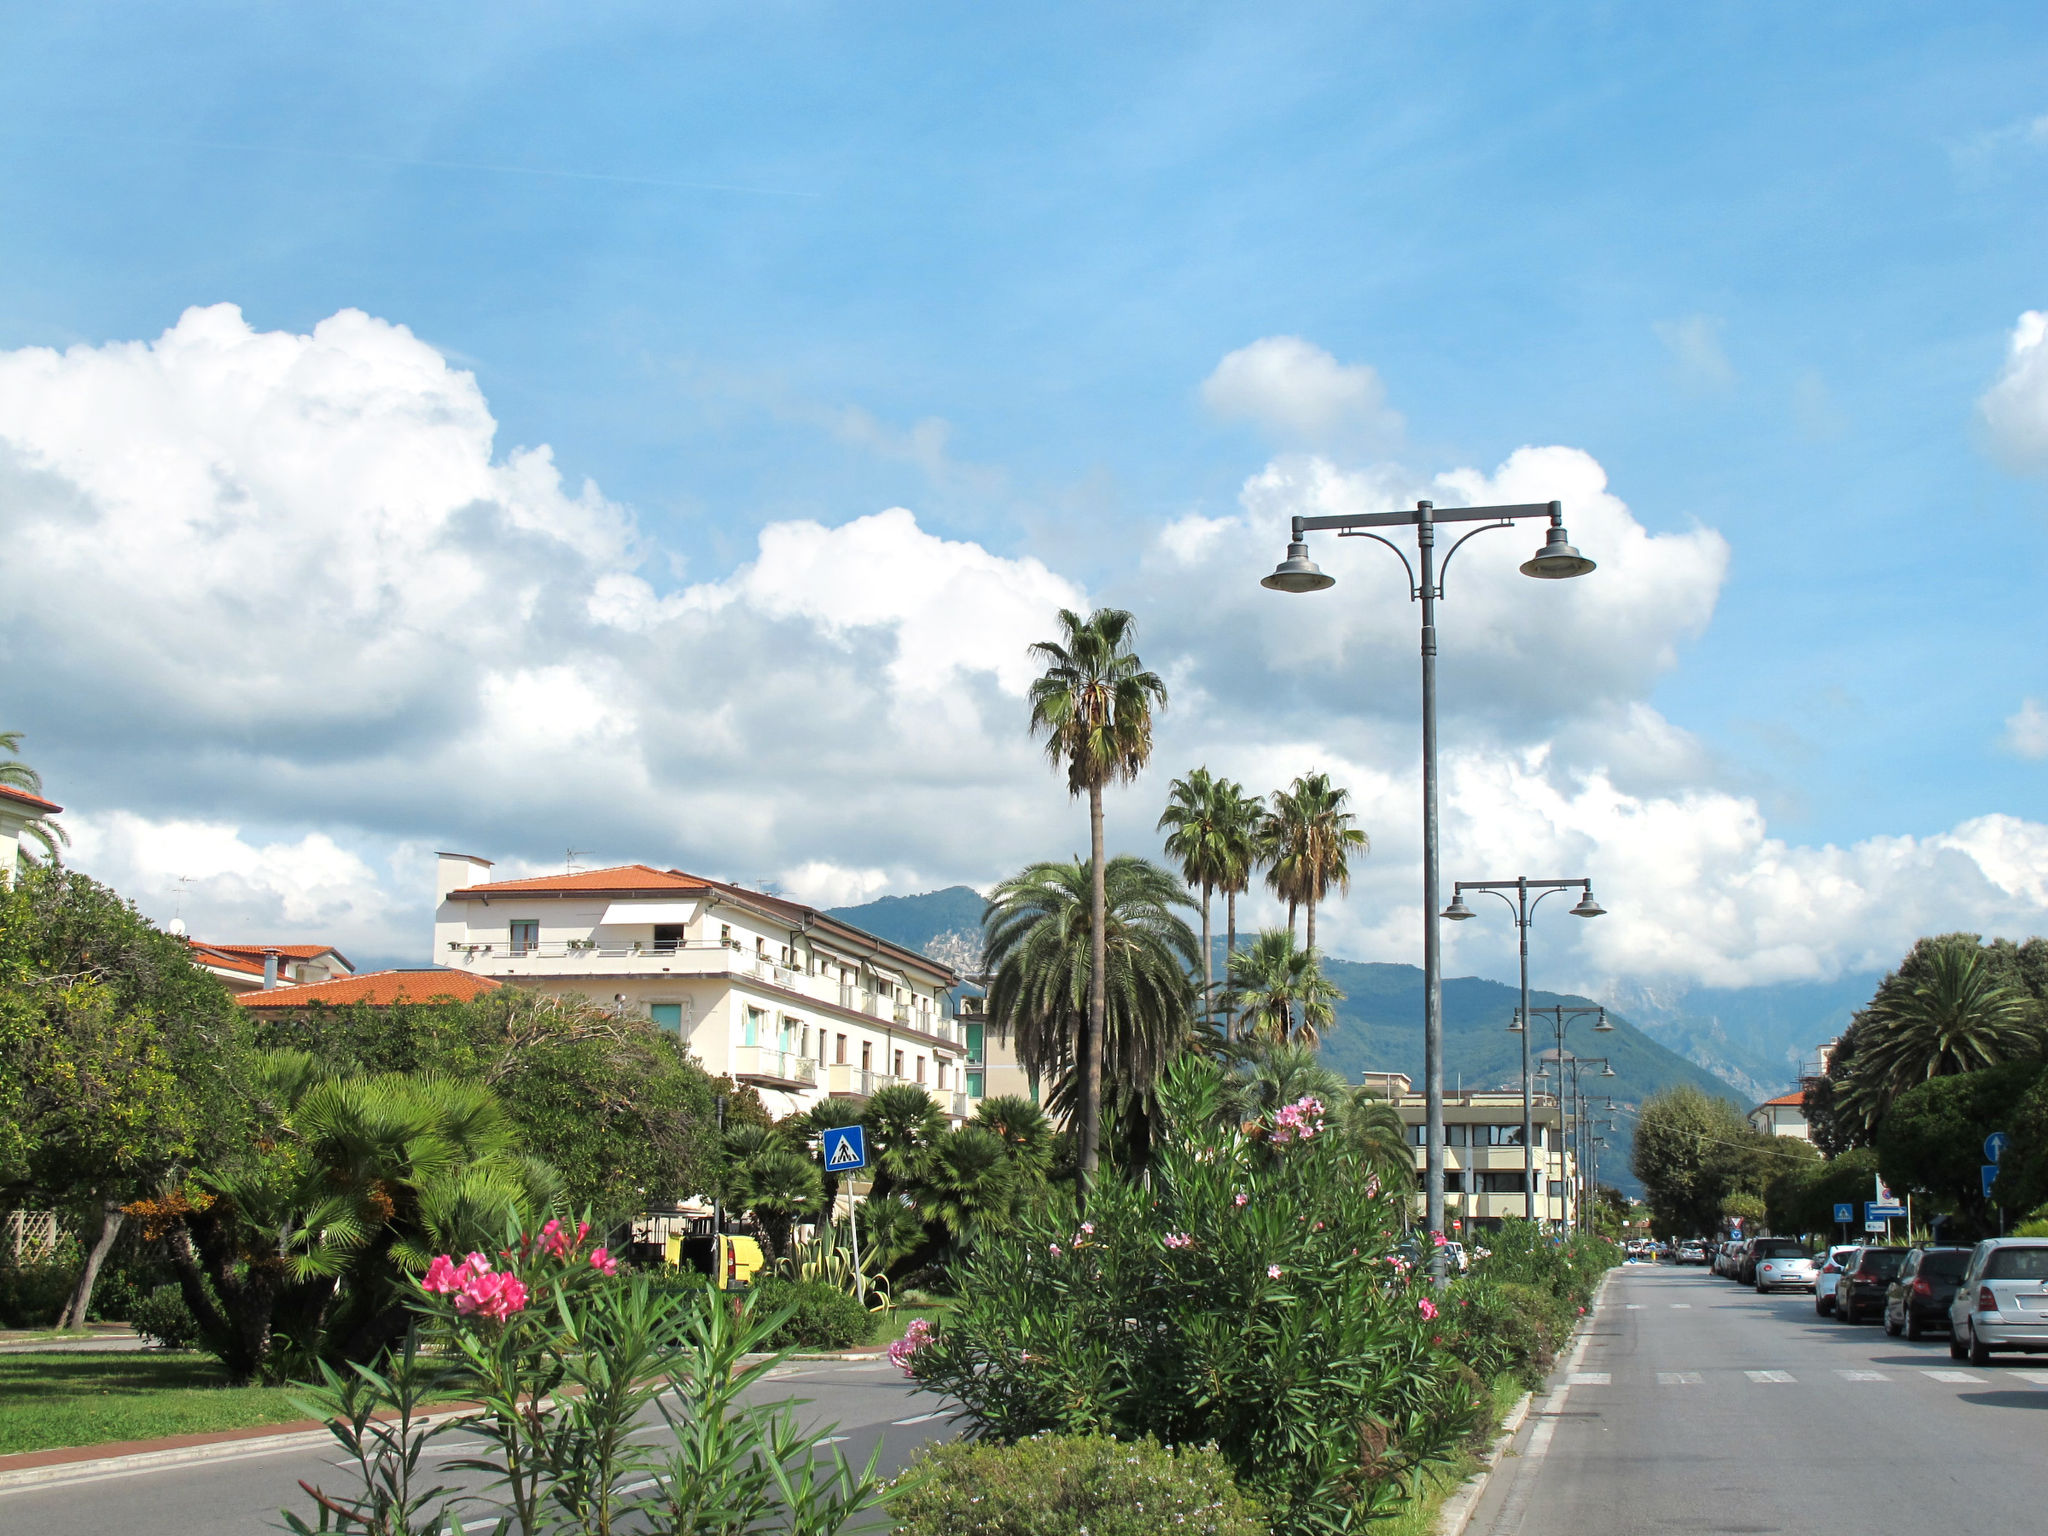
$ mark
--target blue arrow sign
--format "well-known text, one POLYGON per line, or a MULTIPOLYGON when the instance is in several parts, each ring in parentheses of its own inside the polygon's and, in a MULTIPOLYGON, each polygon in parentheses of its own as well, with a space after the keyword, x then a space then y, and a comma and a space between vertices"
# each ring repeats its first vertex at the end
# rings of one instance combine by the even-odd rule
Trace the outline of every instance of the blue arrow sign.
POLYGON ((1980 1171, 1982 1183, 1982 1196, 1987 1200, 1991 1199, 1992 1189, 1999 1172, 1999 1166, 1996 1162, 1980 1165, 1980 1171))
POLYGON ((2002 1154, 2009 1142, 2009 1136, 2004 1132, 1998 1131, 1990 1134, 1985 1140, 1983 1149, 1986 1160, 1992 1165, 1998 1165, 2002 1160, 2002 1154))
POLYGON ((1865 1218, 1867 1222, 1881 1222, 1890 1218, 1903 1218, 1907 1212, 1902 1205, 1874 1202, 1865 1202, 1865 1218))
POLYGON ((857 1170, 866 1166, 864 1128, 857 1125, 825 1131, 823 1139, 825 1169, 830 1172, 857 1170))
POLYGON ((1852 1224, 1855 1219, 1855 1210, 1853 1202, 1845 1202, 1834 1204, 1834 1221, 1839 1224, 1852 1224))

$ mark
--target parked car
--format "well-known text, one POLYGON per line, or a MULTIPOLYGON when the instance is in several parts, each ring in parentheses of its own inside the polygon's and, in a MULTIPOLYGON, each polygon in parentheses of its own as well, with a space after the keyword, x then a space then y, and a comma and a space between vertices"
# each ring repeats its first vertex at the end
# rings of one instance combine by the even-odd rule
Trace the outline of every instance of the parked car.
POLYGON ((1814 1260, 1803 1244, 1792 1239, 1762 1239, 1749 1265, 1755 1290, 1759 1293, 1778 1291, 1810 1291, 1816 1288, 1817 1273, 1814 1260))
POLYGON ((1447 1270, 1462 1274, 1468 1272, 1470 1264, 1464 1245, 1457 1241, 1449 1241, 1444 1244, 1447 1270))
POLYGON ((1818 1316, 1830 1316, 1834 1312, 1836 1283, 1843 1262, 1856 1251, 1855 1245, 1837 1245, 1828 1250, 1823 1260, 1816 1266, 1815 1309, 1818 1316))
POLYGON ((1863 1321, 1882 1309, 1889 1284, 1897 1275, 1908 1250, 1901 1247, 1864 1246, 1856 1249, 1842 1263, 1836 1282, 1834 1314, 1838 1319, 1851 1324, 1863 1321))
POLYGON ((1950 1308, 1950 1355, 1982 1367, 1994 1351, 2048 1352, 2048 1239, 2000 1238, 1979 1243, 1973 1251, 1950 1308))
POLYGON ((1887 1335, 1920 1339, 1928 1326, 1949 1327, 1949 1310, 1973 1250, 1959 1247, 1921 1247, 1909 1251, 1899 1272, 1888 1288, 1884 1318, 1887 1335))
POLYGON ((1679 1265, 1703 1265, 1707 1263, 1707 1256, 1704 1245, 1695 1241, 1687 1241, 1677 1245, 1673 1262, 1679 1265))
POLYGON ((1736 1238, 1723 1243, 1716 1254, 1713 1271, 1718 1276, 1731 1279, 1735 1277, 1746 1243, 1744 1239, 1736 1238))

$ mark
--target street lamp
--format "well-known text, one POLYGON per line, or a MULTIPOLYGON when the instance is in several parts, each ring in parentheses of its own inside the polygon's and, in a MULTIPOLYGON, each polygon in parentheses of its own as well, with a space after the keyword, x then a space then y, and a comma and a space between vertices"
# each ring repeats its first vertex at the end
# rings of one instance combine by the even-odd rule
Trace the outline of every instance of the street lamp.
POLYGON ((1553 1062, 1556 1067, 1556 1101, 1560 1111, 1559 1140, 1559 1182, 1567 1186, 1569 1200, 1574 1189, 1579 1197, 1568 1215, 1561 1211, 1559 1220, 1575 1227, 1581 1224, 1591 1153, 1587 1144, 1590 1095, 1582 1088, 1582 1069, 1598 1064, 1601 1076, 1611 1078, 1618 1075, 1607 1057, 1584 1057, 1565 1050, 1562 1043, 1565 1018, 1575 1014, 1598 1013, 1595 1031, 1612 1030, 1602 1010, 1595 1008, 1564 1009, 1557 1007, 1536 1010, 1555 1013, 1559 1016, 1558 1048, 1542 1053, 1539 1077, 1553 1062), (1566 1109, 1564 1068, 1571 1066, 1571 1110, 1566 1109), (1568 1148, 1577 1167, 1576 1181, 1571 1177, 1565 1154, 1568 1148))
MULTIPOLYGON (((1594 1018, 1593 1032, 1613 1032, 1614 1026, 1608 1019, 1603 1005, 1584 1005, 1578 1006, 1551 1005, 1532 1009, 1525 1015, 1519 1014, 1509 1027, 1509 1032, 1523 1031, 1523 1018, 1533 1019, 1535 1013, 1551 1015, 1555 1024, 1556 1048, 1554 1052, 1545 1052, 1543 1060, 1559 1060, 1558 1091, 1560 1114, 1560 1173, 1563 1174, 1562 1141, 1565 1129, 1563 1121, 1563 1076, 1561 1063, 1566 1060, 1578 1061, 1564 1050, 1566 1031, 1571 1020, 1590 1015, 1594 1018)), ((1616 1075, 1605 1057, 1584 1059, 1601 1062, 1606 1077, 1616 1075)), ((1526 1062, 1529 1048, 1528 1034, 1524 1032, 1524 1057, 1526 1062)), ((1592 903, 1590 889, 1580 905, 1592 903)), ((1577 1070, 1574 1066, 1574 1085, 1577 1081, 1577 1070)))
POLYGON ((1526 575, 1541 579, 1565 579, 1589 573, 1596 565, 1571 545, 1562 521, 1561 502, 1441 510, 1421 500, 1412 511, 1293 518, 1286 558, 1260 583, 1269 589, 1292 594, 1327 590, 1335 581, 1310 558, 1305 535, 1312 531, 1336 531, 1340 537, 1367 537, 1385 545, 1401 559, 1409 577, 1411 601, 1421 602, 1421 656, 1424 864, 1425 1075, 1426 1219, 1430 1230, 1431 1276, 1439 1287, 1446 1281, 1441 1245, 1444 1220, 1444 1154, 1442 1084, 1442 994, 1439 940, 1439 862, 1435 604, 1444 593, 1435 559, 1436 524, 1472 522, 1482 525, 1460 537, 1443 558, 1443 574, 1463 542, 1490 528, 1507 528, 1523 518, 1548 517, 1550 525, 1544 545, 1519 568, 1526 575), (1400 547, 1372 529, 1408 526, 1415 528, 1418 562, 1412 565, 1400 547))
MULTIPOLYGON (((1593 896, 1589 879, 1534 880, 1522 876, 1512 881, 1459 881, 1454 884, 1454 899, 1441 916, 1459 922, 1475 915, 1462 899, 1467 888, 1494 894, 1510 906, 1518 930, 1520 954, 1520 1008, 1525 1015, 1530 1007, 1528 933, 1535 909, 1548 896, 1562 890, 1582 889, 1581 901, 1569 911, 1576 917, 1589 918, 1605 914, 1593 896), (1531 889, 1539 891, 1533 902, 1530 898, 1531 889), (1516 893, 1512 901, 1507 894, 1510 889, 1516 893)), ((1533 1096, 1529 1031, 1521 1031, 1523 1126, 1525 1158, 1525 1218, 1536 1221, 1535 1166, 1533 1128, 1533 1096)))

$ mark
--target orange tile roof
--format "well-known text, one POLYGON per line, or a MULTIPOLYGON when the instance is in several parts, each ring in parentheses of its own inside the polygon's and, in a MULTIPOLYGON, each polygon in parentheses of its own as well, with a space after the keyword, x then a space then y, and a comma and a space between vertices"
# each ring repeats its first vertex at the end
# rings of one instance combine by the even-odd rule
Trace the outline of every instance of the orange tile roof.
POLYGON ((459 888, 450 892, 450 896, 460 898, 494 896, 500 894, 566 892, 588 893, 606 891, 656 890, 667 892, 704 889, 715 883, 674 870, 659 870, 642 863, 597 870, 494 882, 459 888))
POLYGON ((383 1006, 406 1003, 466 1002, 498 989, 503 983, 459 971, 434 968, 374 972, 323 982, 237 994, 233 1000, 242 1006, 261 1009, 360 1004, 383 1006))
POLYGON ((1804 1090, 1796 1090, 1768 1100, 1756 1106, 1758 1109, 1777 1106, 1803 1107, 1804 1090))
POLYGON ((0 785, 0 798, 15 802, 40 814, 55 814, 61 812, 63 808, 55 803, 21 789, 6 785, 0 785))
POLYGON ((253 958, 259 962, 266 953, 273 950, 282 958, 300 960, 313 959, 330 953, 346 960, 335 947, 330 945, 248 944, 224 944, 193 940, 193 947, 239 958, 253 958))

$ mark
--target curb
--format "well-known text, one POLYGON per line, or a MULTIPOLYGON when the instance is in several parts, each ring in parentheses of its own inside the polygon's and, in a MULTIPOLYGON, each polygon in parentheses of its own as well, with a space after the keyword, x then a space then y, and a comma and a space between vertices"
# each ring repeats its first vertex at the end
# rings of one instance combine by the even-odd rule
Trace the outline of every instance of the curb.
MULTIPOLYGON (((1493 1474, 1532 1408, 1535 1393, 1525 1392, 1505 1417, 1502 1428, 1482 1460, 1482 1466, 1441 1506, 1433 1536, 1461 1536, 1489 1485, 1493 1474)), ((1560 1363, 1569 1369, 1578 1357, 1578 1352, 1602 1303, 1605 1291, 1614 1271, 1610 1269, 1601 1279, 1584 1314, 1575 1326, 1568 1354, 1560 1356, 1560 1363)))

